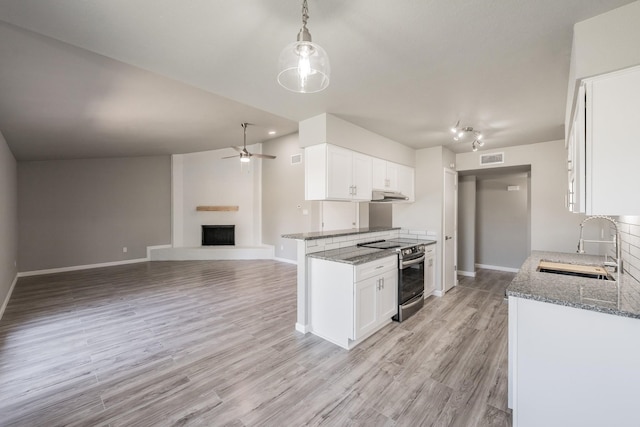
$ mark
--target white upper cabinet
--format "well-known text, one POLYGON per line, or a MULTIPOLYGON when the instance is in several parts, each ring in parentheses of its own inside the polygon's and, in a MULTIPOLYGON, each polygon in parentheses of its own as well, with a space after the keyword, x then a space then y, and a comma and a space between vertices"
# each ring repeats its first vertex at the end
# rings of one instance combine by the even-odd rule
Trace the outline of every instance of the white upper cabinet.
POLYGON ((319 144, 305 148, 305 200, 331 200, 364 201, 371 200, 372 186, 371 182, 372 170, 372 160, 369 156, 346 149, 328 144, 319 144))
POLYGON ((398 191, 398 170, 401 165, 381 159, 375 158, 373 160, 373 189, 387 191, 398 191))
POLYGON ((577 95, 575 112, 567 143, 568 152, 569 188, 568 193, 569 209, 575 212, 581 212, 590 215, 640 215, 640 199, 637 195, 638 182, 640 181, 640 139, 638 132, 633 131, 633 126, 640 118, 640 66, 583 80, 577 95))
POLYGON ((408 202, 415 202, 415 188, 414 184, 415 178, 414 168, 402 165, 397 165, 397 189, 403 194, 408 197, 409 197, 408 202))

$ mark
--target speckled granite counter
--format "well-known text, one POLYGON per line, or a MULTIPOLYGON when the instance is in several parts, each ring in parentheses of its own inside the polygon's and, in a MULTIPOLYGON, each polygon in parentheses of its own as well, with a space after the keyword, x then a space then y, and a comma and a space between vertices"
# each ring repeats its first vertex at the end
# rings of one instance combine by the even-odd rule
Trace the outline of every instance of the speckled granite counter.
POLYGON ((567 253, 533 251, 509 286, 506 291, 507 296, 518 297, 621 316, 636 318, 640 318, 640 283, 627 274, 611 274, 616 278, 616 282, 550 273, 537 272, 537 268, 541 260, 566 263, 590 265, 602 265, 603 258, 599 256, 584 255, 567 253))
POLYGON ((308 254, 307 257, 356 265, 373 261, 390 256, 397 256, 396 252, 392 249, 384 250, 372 248, 367 248, 352 246, 343 248, 324 251, 308 254))
POLYGON ((400 227, 374 227, 370 228, 349 229, 341 230, 334 230, 322 232, 314 232, 290 234, 285 234, 280 237, 297 240, 312 240, 343 236, 360 234, 371 233, 383 231, 400 230, 400 227))

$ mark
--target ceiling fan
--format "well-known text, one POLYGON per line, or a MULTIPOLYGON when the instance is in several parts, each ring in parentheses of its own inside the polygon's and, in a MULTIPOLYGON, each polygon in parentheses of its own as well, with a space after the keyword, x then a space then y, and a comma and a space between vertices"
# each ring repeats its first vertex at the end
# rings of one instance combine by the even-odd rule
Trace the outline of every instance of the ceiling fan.
POLYGON ((246 122, 241 124, 244 132, 244 143, 242 148, 238 147, 231 147, 240 153, 238 155, 223 157, 223 159, 234 158, 239 157, 241 162, 249 162, 251 157, 261 158, 268 159, 275 159, 277 156, 255 153, 251 153, 247 150, 246 146, 246 142, 247 126, 252 125, 246 122))

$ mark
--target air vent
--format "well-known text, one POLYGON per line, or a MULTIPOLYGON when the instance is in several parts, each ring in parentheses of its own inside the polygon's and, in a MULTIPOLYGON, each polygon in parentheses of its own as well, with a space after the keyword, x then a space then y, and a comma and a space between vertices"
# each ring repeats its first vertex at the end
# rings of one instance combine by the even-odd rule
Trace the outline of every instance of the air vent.
POLYGON ((504 163, 504 153, 502 152, 500 153, 482 154, 480 157, 480 165, 489 165, 500 164, 504 163))
POLYGON ((296 154, 291 156, 291 163, 292 165, 299 164, 302 162, 302 154, 296 154))

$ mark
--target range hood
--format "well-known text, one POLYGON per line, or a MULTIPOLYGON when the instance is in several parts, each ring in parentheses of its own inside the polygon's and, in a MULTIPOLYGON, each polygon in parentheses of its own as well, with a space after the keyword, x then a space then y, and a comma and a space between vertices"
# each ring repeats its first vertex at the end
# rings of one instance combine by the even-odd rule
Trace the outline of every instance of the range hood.
POLYGON ((406 201, 410 198, 397 191, 382 191, 374 190, 372 193, 372 197, 371 202, 397 202, 406 201))

